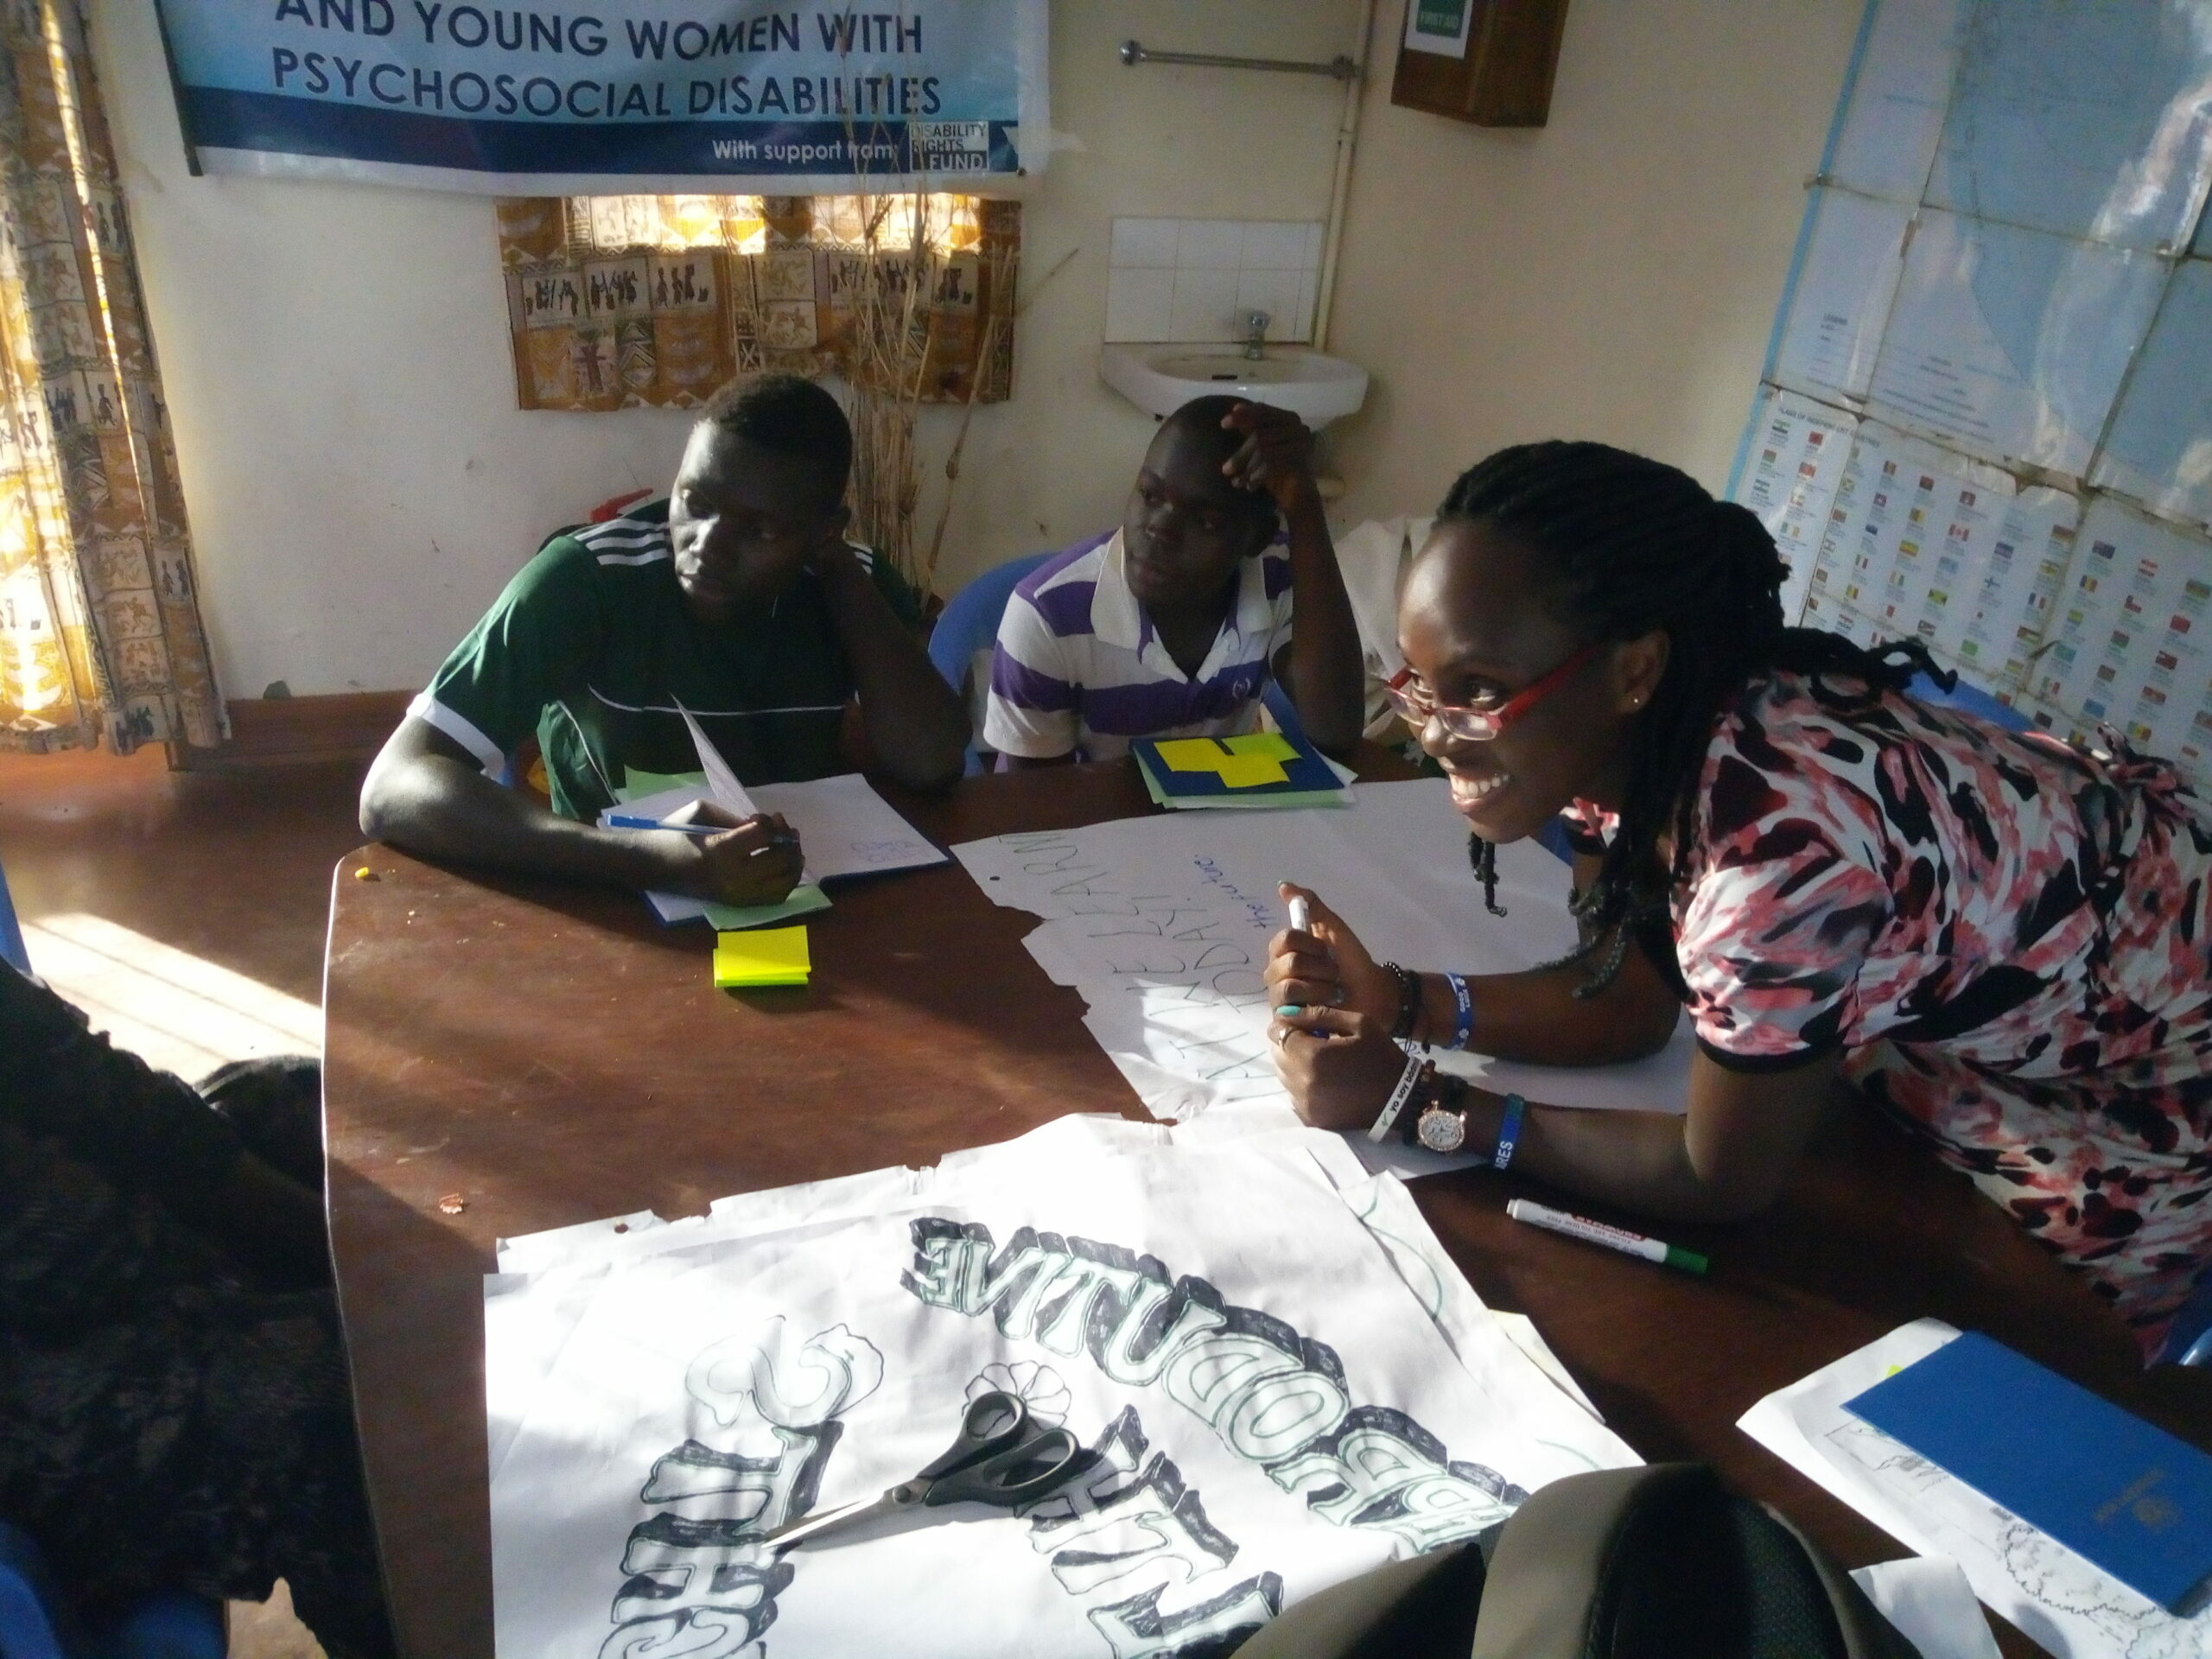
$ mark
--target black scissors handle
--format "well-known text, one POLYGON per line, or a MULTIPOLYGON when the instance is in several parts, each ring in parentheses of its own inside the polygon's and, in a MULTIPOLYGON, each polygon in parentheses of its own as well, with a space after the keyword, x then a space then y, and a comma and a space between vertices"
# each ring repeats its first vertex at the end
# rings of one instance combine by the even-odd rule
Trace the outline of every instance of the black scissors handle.
POLYGON ((1065 1428, 1045 1428, 1035 1423, 1020 1397, 995 1389, 977 1396, 968 1407, 958 1438, 949 1450, 924 1469, 909 1485, 923 1487, 922 1502, 931 1506, 962 1502, 977 1502, 1007 1508, 1046 1494, 1067 1478, 1082 1458, 1082 1445, 1065 1428))

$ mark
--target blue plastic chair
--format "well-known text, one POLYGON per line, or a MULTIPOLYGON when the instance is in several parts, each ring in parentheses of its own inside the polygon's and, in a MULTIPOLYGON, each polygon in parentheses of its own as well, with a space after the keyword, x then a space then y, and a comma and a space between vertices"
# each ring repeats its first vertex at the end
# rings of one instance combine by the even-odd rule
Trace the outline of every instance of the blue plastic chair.
POLYGON ((2162 1358, 2184 1366, 2212 1368, 2212 1268, 2209 1268, 2183 1306, 2168 1335, 2162 1358))
MULTIPOLYGON (((0 959, 27 976, 30 970, 26 946, 9 893, 3 868, 0 868, 0 959)), ((14 1659, 10 1654, 5 1659, 14 1659)))
POLYGON ((35 1544, 16 1527, 0 1522, 0 1654, 6 1659, 226 1659, 227 1642, 222 1604, 183 1592, 168 1592, 147 1599, 112 1629, 73 1643, 65 1640, 65 1621, 55 1614, 50 1573, 35 1544))
POLYGON ((1927 674, 1916 674, 1906 689, 1908 695, 1926 704, 1955 709, 1985 720, 2005 729, 2016 732, 2028 729, 2032 723, 2024 713, 1960 678, 1951 691, 1944 692, 1927 674))
MULTIPOLYGON (((976 577, 953 596, 938 619, 927 646, 931 661, 950 686, 964 699, 968 696, 974 656, 993 646, 1007 602, 1018 582, 1054 556, 1049 552, 1013 559, 976 577)), ((980 751, 971 744, 968 751, 966 771, 972 775, 983 770, 980 751)))

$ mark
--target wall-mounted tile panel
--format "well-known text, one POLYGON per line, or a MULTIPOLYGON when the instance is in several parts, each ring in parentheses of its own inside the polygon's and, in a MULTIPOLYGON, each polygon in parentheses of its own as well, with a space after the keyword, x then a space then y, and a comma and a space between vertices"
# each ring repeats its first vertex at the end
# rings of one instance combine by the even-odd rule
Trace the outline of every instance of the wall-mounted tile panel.
POLYGON ((1113 220, 1105 339, 1110 342, 1226 342, 1243 340, 1251 311, 1268 313, 1267 339, 1274 342, 1300 342, 1311 340, 1325 227, 1319 222, 1118 218, 1113 220))

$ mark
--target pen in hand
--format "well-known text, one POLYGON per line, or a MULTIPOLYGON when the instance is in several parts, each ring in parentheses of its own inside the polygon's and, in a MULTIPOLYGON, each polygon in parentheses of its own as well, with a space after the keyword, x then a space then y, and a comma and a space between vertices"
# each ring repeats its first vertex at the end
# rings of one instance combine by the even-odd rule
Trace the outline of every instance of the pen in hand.
MULTIPOLYGON (((1289 928, 1295 931, 1310 933, 1312 919, 1311 905, 1307 898, 1301 894, 1291 897, 1287 902, 1289 928)), ((1296 1015, 1303 1011, 1300 1005, 1287 1003, 1275 1008, 1277 1017, 1287 1018, 1296 1015)))
POLYGON ((729 827, 717 824, 681 823, 640 815, 609 814, 606 820, 607 828, 661 830, 702 837, 722 833, 729 827))
MULTIPOLYGON (((608 828, 662 830, 703 838, 723 834, 741 825, 673 821, 639 815, 614 813, 607 816, 606 822, 608 828)), ((798 846, 798 836, 787 828, 771 828, 765 843, 750 850, 747 855, 754 857, 798 846)))

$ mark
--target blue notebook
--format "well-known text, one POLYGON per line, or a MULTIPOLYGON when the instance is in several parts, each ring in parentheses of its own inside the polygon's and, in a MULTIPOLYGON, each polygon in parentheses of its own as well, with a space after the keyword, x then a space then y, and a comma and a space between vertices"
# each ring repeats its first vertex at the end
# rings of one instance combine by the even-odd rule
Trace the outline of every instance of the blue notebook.
POLYGON ((2171 1612, 2188 1617, 2212 1590, 2212 1458, 1980 1334, 1968 1332, 1845 1403, 1845 1409, 1895 1439, 2171 1612))

